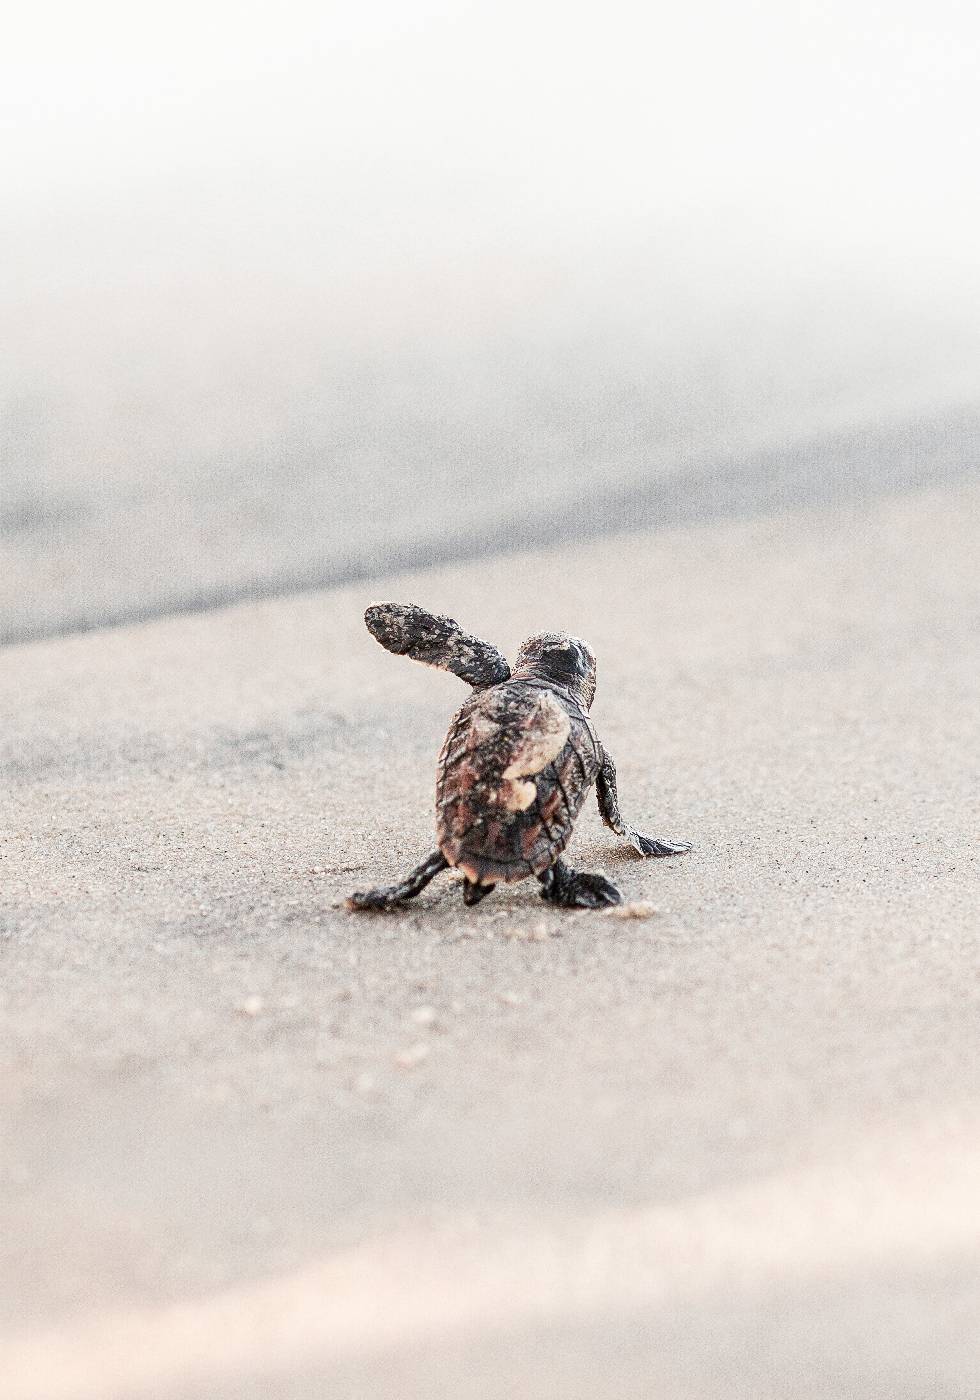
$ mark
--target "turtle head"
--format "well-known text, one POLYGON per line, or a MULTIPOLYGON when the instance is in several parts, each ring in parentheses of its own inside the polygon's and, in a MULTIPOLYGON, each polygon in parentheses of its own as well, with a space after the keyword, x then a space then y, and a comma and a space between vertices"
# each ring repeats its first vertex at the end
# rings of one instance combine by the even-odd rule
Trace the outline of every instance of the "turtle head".
POLYGON ((587 709, 592 705, 596 687, 596 659, 588 645, 579 639, 556 633, 543 633, 527 639, 521 646, 517 655, 514 677, 527 676, 542 679, 571 691, 577 700, 587 709))

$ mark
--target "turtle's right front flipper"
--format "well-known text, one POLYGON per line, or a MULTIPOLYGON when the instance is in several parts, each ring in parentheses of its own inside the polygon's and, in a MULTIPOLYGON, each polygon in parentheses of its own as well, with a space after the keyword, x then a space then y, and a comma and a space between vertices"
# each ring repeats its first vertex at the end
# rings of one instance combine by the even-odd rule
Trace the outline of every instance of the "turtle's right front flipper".
POLYGON ((453 673, 476 689, 483 689, 510 679, 510 667, 500 651, 491 644, 463 631, 456 622, 447 617, 435 615, 416 605, 380 602, 369 607, 365 614, 365 623, 376 640, 389 651, 453 673))
POLYGON ((616 768, 611 756, 603 749, 601 767, 596 780, 597 797, 603 822, 617 834, 626 839, 635 851, 642 856, 663 857, 688 853, 693 847, 687 842, 666 841, 642 835, 622 817, 618 803, 616 768))

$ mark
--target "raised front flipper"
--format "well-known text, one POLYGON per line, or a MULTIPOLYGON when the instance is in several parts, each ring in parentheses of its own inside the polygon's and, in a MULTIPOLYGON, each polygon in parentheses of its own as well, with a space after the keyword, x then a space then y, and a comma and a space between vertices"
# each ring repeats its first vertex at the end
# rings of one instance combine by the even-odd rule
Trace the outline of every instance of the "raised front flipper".
POLYGON ((686 853, 692 849, 691 843, 665 841, 643 836, 624 820, 619 809, 615 765, 607 752, 603 749, 603 762, 596 780, 597 794, 600 812, 604 823, 620 836, 627 840, 636 852, 643 856, 662 857, 686 853))
POLYGON ((456 622, 447 617, 435 615, 416 605, 392 603, 379 603, 369 607, 365 614, 365 623, 376 640, 389 651, 453 673, 476 689, 484 689, 510 679, 510 667, 501 652, 491 644, 463 631, 456 622))

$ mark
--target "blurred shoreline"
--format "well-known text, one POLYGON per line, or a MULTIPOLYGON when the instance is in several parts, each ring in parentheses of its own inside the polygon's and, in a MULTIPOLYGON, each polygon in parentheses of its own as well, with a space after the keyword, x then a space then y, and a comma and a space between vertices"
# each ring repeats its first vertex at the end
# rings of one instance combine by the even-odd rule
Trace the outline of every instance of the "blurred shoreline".
POLYGON ((496 509, 458 510, 451 484, 440 502, 430 491, 430 514, 402 523, 395 515, 359 519, 353 502, 346 517, 318 518, 310 490, 294 480, 291 499, 277 501, 261 518, 261 535, 246 532, 246 548, 235 537, 235 502, 216 493, 198 522, 168 517, 154 501, 144 510, 123 496, 112 499, 104 510, 91 499, 15 502, 0 510, 0 538, 10 559, 6 571, 8 599, 0 614, 0 645, 12 645, 355 582, 359 580, 632 531, 654 531, 684 524, 768 514, 791 508, 841 506, 874 496, 951 482, 974 473, 980 453, 980 408, 964 408, 910 421, 822 434, 791 446, 721 454, 642 479, 613 468, 588 485, 555 477, 549 494, 508 500, 503 488, 496 509), (164 551, 187 543, 194 555, 194 524, 198 528, 197 555, 168 570, 164 551), (112 567, 111 552, 135 541, 137 548, 124 568, 112 567), (212 534, 201 533, 211 515, 212 534))

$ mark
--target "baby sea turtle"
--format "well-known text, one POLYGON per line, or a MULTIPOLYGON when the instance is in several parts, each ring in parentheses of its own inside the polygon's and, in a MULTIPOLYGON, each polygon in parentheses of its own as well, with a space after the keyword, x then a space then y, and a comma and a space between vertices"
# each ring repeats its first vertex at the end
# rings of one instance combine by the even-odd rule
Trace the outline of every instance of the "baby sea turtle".
POLYGON ((398 884, 352 894, 346 904, 353 910, 385 910, 417 895, 434 876, 451 865, 463 872, 463 902, 475 905, 501 882, 514 882, 533 875, 542 883, 541 898, 560 906, 593 908, 621 903, 621 892, 603 875, 576 871, 561 857, 591 785, 595 782, 602 821, 643 856, 668 856, 687 852, 690 844, 646 838, 625 822, 619 811, 615 764, 600 742, 588 714, 596 688, 596 659, 586 643, 562 634, 542 633, 522 643, 513 671, 496 647, 464 632, 456 622, 413 605, 385 603, 369 606, 364 619, 372 635, 388 650, 454 673, 471 686, 474 692, 454 716, 439 758, 436 791, 438 848, 398 884))

